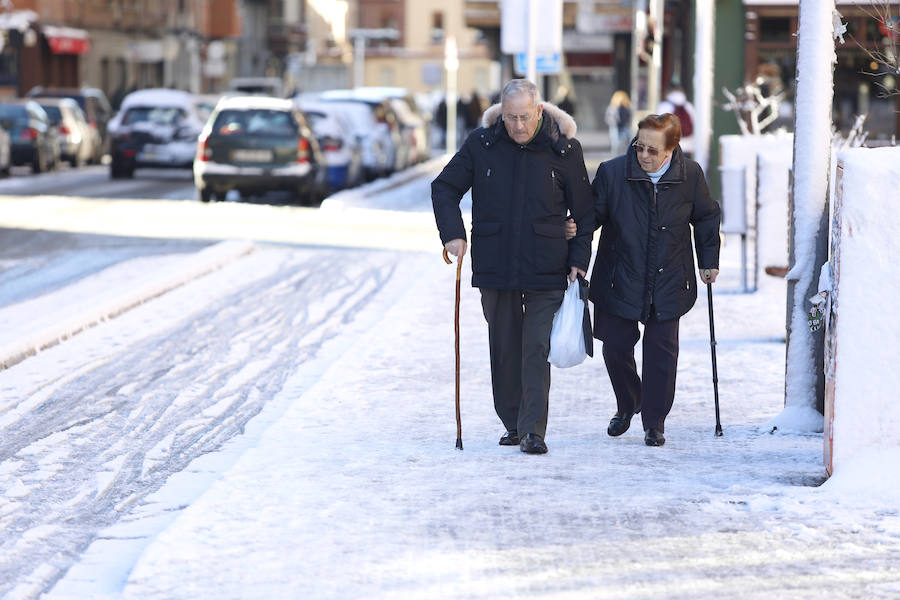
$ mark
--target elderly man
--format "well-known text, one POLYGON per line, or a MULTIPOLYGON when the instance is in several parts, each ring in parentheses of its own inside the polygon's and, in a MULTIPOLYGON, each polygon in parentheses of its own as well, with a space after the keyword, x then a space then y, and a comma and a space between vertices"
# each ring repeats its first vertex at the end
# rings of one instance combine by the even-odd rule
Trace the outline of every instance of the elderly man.
POLYGON ((459 203, 465 192, 472 189, 472 285, 480 289, 484 316, 488 324, 493 397, 495 409, 506 430, 500 440, 500 445, 518 445, 523 453, 544 454, 551 370, 547 361, 552 320, 561 303, 569 279, 584 275, 589 263, 593 216, 592 196, 580 145, 574 137, 577 125, 568 114, 541 99, 537 88, 530 80, 511 80, 502 91, 499 103, 484 111, 482 126, 473 131, 432 185, 433 208, 442 243, 450 254, 460 258, 468 245, 459 203), (584 234, 565 240, 566 217, 572 217, 584 234))
MULTIPOLYGON (((625 434, 635 413, 641 412, 646 446, 663 446, 665 421, 673 405, 679 344, 679 319, 692 308, 698 295, 691 244, 692 227, 702 282, 715 282, 718 273, 720 208, 710 195, 701 166, 684 156, 679 145, 681 130, 679 119, 673 114, 649 115, 639 122, 637 137, 627 153, 600 165, 593 183, 596 223, 602 229, 591 279, 590 298, 594 305, 594 336, 603 342, 602 353, 617 401, 617 410, 608 427, 610 437, 625 434), (638 322, 644 323, 642 377, 637 374, 633 349, 640 337, 638 322)), ((574 235, 575 225, 567 226, 567 235, 574 235)))

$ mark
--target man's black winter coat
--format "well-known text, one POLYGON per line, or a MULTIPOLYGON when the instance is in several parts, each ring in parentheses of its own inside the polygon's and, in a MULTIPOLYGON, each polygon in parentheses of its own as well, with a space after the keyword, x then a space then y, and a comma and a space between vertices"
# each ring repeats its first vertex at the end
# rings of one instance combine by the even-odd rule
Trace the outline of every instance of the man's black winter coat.
POLYGON ((598 250, 590 282, 590 298, 595 304, 595 309, 630 320, 647 321, 652 306, 658 321, 682 317, 694 304, 697 297, 697 280, 691 246, 691 228, 692 224, 699 268, 718 268, 720 207, 711 197, 701 168, 695 161, 685 158, 679 146, 674 150, 669 168, 656 185, 639 165, 634 148, 630 147, 628 153, 599 165, 593 184, 596 226, 601 228, 598 250))
POLYGON ((566 288, 569 268, 575 266, 586 271, 589 264, 593 216, 592 195, 580 145, 574 137, 576 123, 570 116, 551 104, 544 103, 543 120, 535 138, 523 146, 510 138, 501 119, 500 104, 485 111, 481 127, 471 133, 461 148, 432 183, 433 208, 442 243, 467 237, 458 203, 468 189, 472 190, 472 228, 471 251, 473 271, 472 285, 480 288, 518 290, 561 290, 566 288), (565 221, 569 213, 576 221, 580 235, 567 242, 565 238, 565 221))

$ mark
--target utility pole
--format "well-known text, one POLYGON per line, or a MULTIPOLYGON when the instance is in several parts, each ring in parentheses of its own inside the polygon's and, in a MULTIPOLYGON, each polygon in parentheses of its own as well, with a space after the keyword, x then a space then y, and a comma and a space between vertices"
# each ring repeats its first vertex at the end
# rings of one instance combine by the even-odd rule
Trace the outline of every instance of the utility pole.
POLYGON ((807 324, 808 299, 816 294, 820 269, 827 259, 830 170, 832 143, 832 111, 834 66, 835 62, 833 13, 835 8, 835 0, 800 0, 797 69, 797 83, 794 137, 790 254, 790 270, 786 276, 788 283, 788 313, 785 400, 786 408, 813 408, 824 412, 824 353, 822 336, 813 336, 807 324))
POLYGON ((695 125, 694 157, 706 174, 710 178, 709 151, 713 130, 712 123, 714 91, 714 71, 715 19, 715 0, 696 0, 695 15, 695 28, 694 83, 693 87, 695 112, 697 117, 695 125))
POLYGON ((650 0, 650 23, 653 28, 653 45, 648 73, 648 111, 655 113, 661 99, 662 56, 664 17, 664 0, 650 0))
POLYGON ((445 44, 445 59, 444 63, 446 74, 446 153, 456 153, 457 147, 457 99, 458 95, 457 84, 457 77, 459 65, 457 42, 454 35, 448 35, 445 44))
POLYGON ((527 54, 527 79, 537 85, 537 53, 536 49, 537 45, 537 0, 529 0, 528 11, 528 31, 527 54))

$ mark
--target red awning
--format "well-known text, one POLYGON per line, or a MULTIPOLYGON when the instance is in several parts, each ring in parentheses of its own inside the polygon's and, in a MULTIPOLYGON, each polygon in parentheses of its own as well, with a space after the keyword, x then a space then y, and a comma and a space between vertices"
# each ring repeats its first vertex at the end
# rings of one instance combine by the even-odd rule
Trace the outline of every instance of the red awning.
POLYGON ((90 40, 87 31, 80 29, 65 27, 57 27, 45 25, 41 28, 52 52, 55 54, 79 55, 88 53, 91 48, 90 40))

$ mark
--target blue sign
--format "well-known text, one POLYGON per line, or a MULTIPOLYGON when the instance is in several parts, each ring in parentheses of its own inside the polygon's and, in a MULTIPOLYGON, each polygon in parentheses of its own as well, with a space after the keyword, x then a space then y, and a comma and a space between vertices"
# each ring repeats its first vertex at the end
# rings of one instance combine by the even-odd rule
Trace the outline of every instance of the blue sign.
MULTIPOLYGON (((536 59, 536 69, 537 73, 558 73, 561 69, 561 53, 554 53, 552 54, 537 54, 536 59)), ((515 56, 515 70, 520 74, 524 75, 528 73, 527 53, 517 53, 515 56)))

